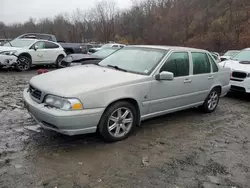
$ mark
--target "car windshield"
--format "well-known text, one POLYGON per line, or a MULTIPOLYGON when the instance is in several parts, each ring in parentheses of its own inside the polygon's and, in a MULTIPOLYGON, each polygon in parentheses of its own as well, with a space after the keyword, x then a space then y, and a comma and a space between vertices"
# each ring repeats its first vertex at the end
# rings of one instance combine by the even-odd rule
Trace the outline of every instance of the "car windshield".
POLYGON ((158 64, 165 55, 168 52, 165 50, 148 48, 130 47, 128 48, 124 48, 116 52, 100 62, 99 65, 104 66, 110 66, 114 67, 130 72, 140 74, 149 75, 158 64))
POLYGON ((242 51, 235 56, 234 55, 233 60, 242 61, 250 61, 250 50, 244 50, 242 51))
POLYGON ((22 39, 15 39, 5 44, 4 46, 8 46, 19 47, 28 47, 34 43, 34 40, 22 39))
POLYGON ((106 57, 115 52, 116 51, 118 50, 116 49, 111 49, 113 48, 109 49, 103 49, 92 54, 100 57, 106 57))
POLYGON ((233 57, 239 53, 238 51, 229 51, 225 53, 224 56, 228 56, 233 57))

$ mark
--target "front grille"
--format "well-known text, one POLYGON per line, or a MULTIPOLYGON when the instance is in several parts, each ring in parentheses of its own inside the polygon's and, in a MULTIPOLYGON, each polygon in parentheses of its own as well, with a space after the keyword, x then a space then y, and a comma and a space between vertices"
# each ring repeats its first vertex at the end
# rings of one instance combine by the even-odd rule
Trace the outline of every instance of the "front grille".
POLYGON ((234 71, 232 74, 233 79, 234 78, 238 78, 245 79, 247 77, 247 73, 234 71))
POLYGON ((31 95, 31 96, 40 101, 41 100, 42 92, 34 87, 30 85, 29 87, 29 91, 31 95))
POLYGON ((242 92, 246 92, 245 88, 237 86, 231 86, 231 90, 234 91, 242 92))

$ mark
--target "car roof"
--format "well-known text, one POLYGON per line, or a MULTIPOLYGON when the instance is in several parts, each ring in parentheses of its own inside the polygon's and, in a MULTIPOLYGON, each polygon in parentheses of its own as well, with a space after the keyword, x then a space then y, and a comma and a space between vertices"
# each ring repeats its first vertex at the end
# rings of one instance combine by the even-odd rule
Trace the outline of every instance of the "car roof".
POLYGON ((30 35, 37 35, 50 36, 55 36, 53 34, 41 33, 25 33, 19 36, 30 35))
POLYGON ((242 49, 245 50, 250 50, 250 48, 244 48, 246 49, 242 49))
POLYGON ((39 41, 45 42, 49 42, 57 44, 56 42, 52 41, 50 41, 42 39, 38 39, 26 38, 17 38, 15 39, 22 40, 28 40, 36 42, 39 41))
POLYGON ((207 52, 209 51, 205 50, 199 49, 187 47, 172 46, 168 46, 154 45, 129 45, 131 46, 126 46, 126 48, 134 47, 149 48, 155 49, 170 50, 177 50, 192 51, 207 52))

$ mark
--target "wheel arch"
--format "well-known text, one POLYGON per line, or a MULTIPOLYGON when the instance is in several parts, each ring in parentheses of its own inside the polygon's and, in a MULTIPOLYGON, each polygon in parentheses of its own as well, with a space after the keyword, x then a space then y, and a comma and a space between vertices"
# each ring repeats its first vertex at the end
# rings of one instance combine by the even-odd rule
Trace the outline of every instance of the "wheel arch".
POLYGON ((140 125, 141 121, 141 114, 138 102, 134 98, 128 97, 124 97, 126 98, 121 98, 113 101, 109 103, 107 107, 105 109, 102 115, 104 114, 109 107, 115 103, 123 101, 131 103, 136 109, 137 113, 136 121, 136 125, 140 125))
POLYGON ((32 57, 29 53, 25 52, 24 52, 20 54, 19 53, 18 57, 23 56, 27 57, 31 59, 31 63, 32 61, 32 57))
POLYGON ((220 96, 222 92, 222 86, 220 85, 215 85, 211 88, 210 92, 211 91, 214 89, 218 89, 220 96))

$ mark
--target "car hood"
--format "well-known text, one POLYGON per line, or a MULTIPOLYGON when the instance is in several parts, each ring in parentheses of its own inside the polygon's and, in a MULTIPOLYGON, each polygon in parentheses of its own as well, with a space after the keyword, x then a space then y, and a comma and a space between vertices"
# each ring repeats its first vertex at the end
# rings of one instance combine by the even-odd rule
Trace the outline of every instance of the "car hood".
POLYGON ((20 50, 21 48, 14 47, 0 46, 0 52, 7 51, 20 50))
POLYGON ((234 70, 246 72, 250 73, 250 61, 249 64, 246 64, 239 61, 233 60, 230 60, 222 62, 224 68, 225 67, 231 68, 231 70, 234 70))
POLYGON ((132 83, 146 76, 124 72, 109 68, 97 66, 98 65, 83 65, 81 66, 76 66, 53 71, 33 77, 30 81, 30 84, 34 87, 46 93, 66 97, 74 97, 80 94, 84 93, 97 91, 113 87, 123 86, 126 84, 132 83))

